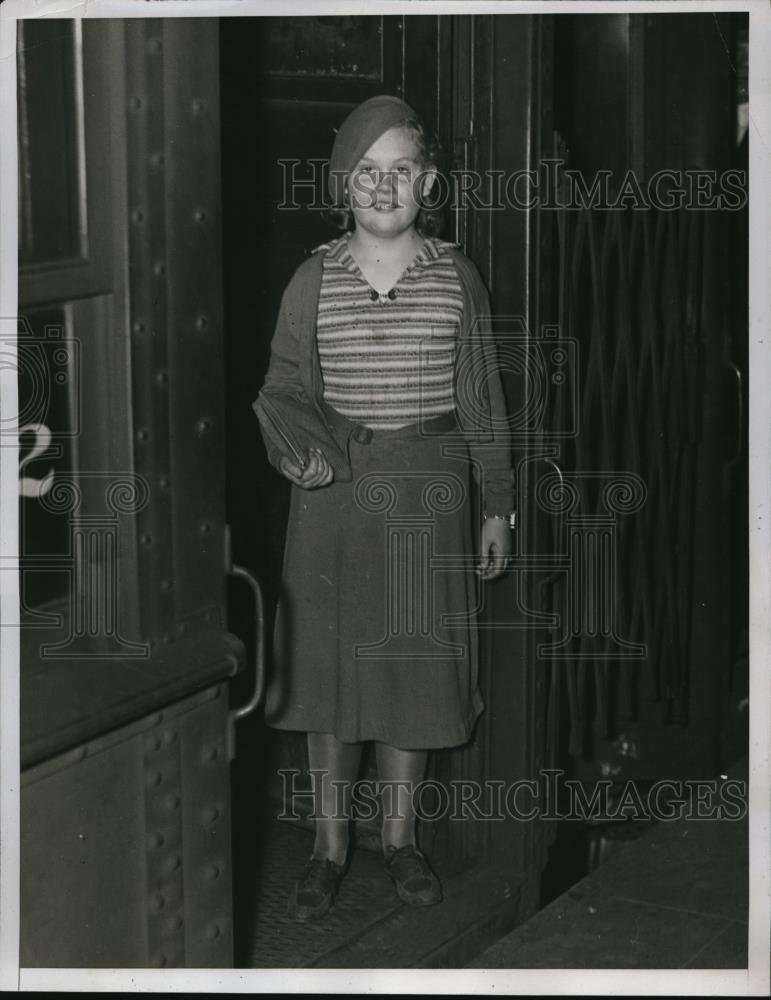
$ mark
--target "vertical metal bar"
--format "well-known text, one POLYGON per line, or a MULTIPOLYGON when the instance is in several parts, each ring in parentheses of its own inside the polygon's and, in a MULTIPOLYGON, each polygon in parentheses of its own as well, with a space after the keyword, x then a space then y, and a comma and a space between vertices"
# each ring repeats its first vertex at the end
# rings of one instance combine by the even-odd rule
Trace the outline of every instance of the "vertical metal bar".
POLYGON ((86 154, 83 50, 82 21, 74 18, 72 22, 73 38, 75 105, 75 128, 77 187, 78 239, 79 255, 85 259, 90 256, 89 245, 87 193, 86 154))
POLYGON ((226 603, 223 546, 225 515, 225 482, 224 345, 222 296, 219 116, 219 71, 216 20, 172 18, 162 20, 162 51, 164 82, 163 98, 165 179, 164 215, 169 266, 166 281, 167 309, 167 356, 153 373, 153 391, 168 407, 169 432, 172 444, 165 488, 173 497, 171 532, 173 561, 170 579, 176 629, 197 630, 223 627, 226 603))
POLYGON ((17 101, 19 125, 19 163, 18 167, 21 217, 20 249, 30 257, 34 256, 34 233, 32 221, 32 202, 30 160, 30 141, 28 107, 27 67, 26 60, 24 21, 20 19, 17 23, 17 43, 18 87, 17 101))
POLYGON ((167 254, 165 209, 166 201, 165 165, 162 155, 166 126, 163 103, 164 83, 162 55, 158 48, 162 29, 161 20, 137 20, 126 23, 127 173, 129 216, 129 257, 130 263, 129 304, 132 336, 131 353, 134 469, 150 483, 151 501, 137 516, 139 535, 139 583, 143 639, 156 643, 169 633, 174 617, 173 592, 160 585, 173 577, 171 491, 162 484, 167 482, 171 457, 168 398, 159 388, 156 375, 167 368, 168 323, 166 293, 167 254))

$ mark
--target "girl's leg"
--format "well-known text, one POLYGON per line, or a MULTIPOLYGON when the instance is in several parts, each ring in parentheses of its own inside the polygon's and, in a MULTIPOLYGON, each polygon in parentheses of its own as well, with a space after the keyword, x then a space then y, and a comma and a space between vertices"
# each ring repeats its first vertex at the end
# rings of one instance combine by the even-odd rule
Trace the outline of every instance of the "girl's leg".
POLYGON ((363 744, 349 744, 340 742, 333 735, 324 733, 307 733, 309 770, 323 772, 313 777, 317 791, 316 808, 316 833, 313 857, 322 860, 328 859, 337 865, 342 865, 346 857, 349 835, 349 821, 351 798, 351 786, 358 776, 363 744))
POLYGON ((381 743, 376 743, 376 755, 378 778, 380 783, 392 783, 381 797, 383 812, 381 837, 384 851, 391 847, 400 848, 415 844, 415 816, 411 792, 422 781, 425 774, 428 752, 424 750, 403 750, 381 743))
POLYGON ((442 898, 441 886, 424 855, 417 848, 415 834, 415 816, 412 793, 424 776, 428 751, 404 751, 379 742, 376 749, 379 781, 392 783, 389 789, 381 789, 381 802, 383 810, 382 841, 386 870, 394 883, 399 898, 411 905, 427 906, 440 902, 442 898))

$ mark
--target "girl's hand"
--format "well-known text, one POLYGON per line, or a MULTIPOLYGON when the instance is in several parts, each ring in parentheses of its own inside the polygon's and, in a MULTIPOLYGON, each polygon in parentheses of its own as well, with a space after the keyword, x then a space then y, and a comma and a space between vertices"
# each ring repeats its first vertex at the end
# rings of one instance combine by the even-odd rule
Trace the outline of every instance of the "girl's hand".
POLYGON ((511 552, 511 529, 507 521, 499 518, 489 518, 483 521, 481 529, 480 552, 480 558, 476 570, 482 581, 491 581, 501 576, 506 571, 507 559, 511 552))
POLYGON ((293 483, 303 489, 308 490, 327 485, 334 479, 333 469, 322 452, 312 448, 309 453, 309 461, 306 467, 302 469, 285 457, 281 458, 279 465, 281 473, 293 483))

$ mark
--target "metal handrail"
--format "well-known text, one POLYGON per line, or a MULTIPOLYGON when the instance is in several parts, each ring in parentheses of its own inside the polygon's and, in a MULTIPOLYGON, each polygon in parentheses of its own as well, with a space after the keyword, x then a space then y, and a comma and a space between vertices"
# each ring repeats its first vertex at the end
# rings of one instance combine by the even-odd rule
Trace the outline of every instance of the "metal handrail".
POLYGON ((231 711, 228 716, 227 737, 229 759, 233 760, 235 756, 235 728, 236 722, 252 714, 259 706, 264 696, 266 676, 265 604, 261 585, 254 575, 246 568, 232 563, 230 527, 226 524, 225 539, 225 573, 245 580, 250 588, 254 597, 255 619, 255 660, 254 683, 250 699, 243 705, 231 711))

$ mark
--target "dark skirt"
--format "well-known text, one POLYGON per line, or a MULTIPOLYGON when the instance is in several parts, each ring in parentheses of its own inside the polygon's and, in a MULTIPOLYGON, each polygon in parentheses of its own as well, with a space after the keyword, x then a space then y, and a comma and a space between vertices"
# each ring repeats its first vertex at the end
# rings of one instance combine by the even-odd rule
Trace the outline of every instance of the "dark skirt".
POLYGON ((469 454, 459 430, 428 434, 418 426, 389 431, 374 431, 368 443, 350 440, 351 480, 308 491, 293 486, 284 562, 282 591, 277 612, 272 668, 266 698, 266 721, 277 729, 331 733, 343 742, 378 741, 403 749, 428 749, 461 745, 468 740, 483 705, 478 686, 477 612, 479 588, 474 569, 476 538, 472 536, 469 454))

